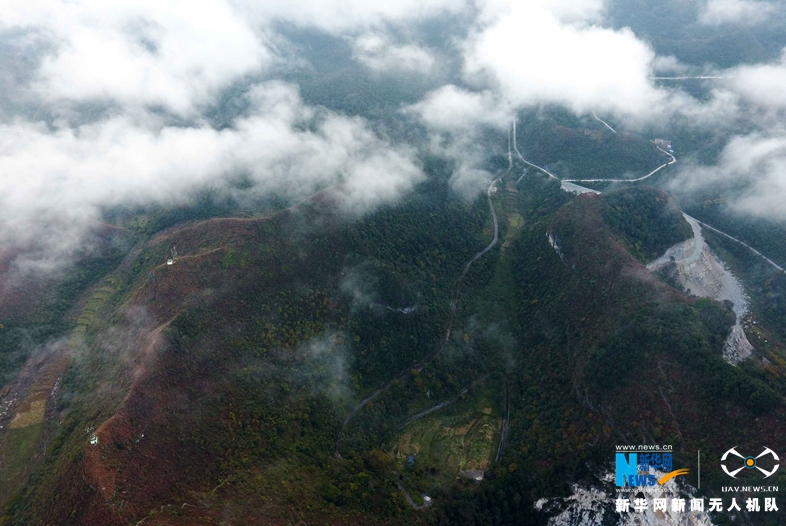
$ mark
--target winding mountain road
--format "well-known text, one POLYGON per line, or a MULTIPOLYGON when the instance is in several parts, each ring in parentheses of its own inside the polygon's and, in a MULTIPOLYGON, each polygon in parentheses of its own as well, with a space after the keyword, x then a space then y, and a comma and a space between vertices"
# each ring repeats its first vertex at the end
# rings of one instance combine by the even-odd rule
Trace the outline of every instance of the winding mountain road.
POLYGON ((734 76, 675 76, 673 77, 648 77, 649 80, 720 80, 724 79, 737 78, 734 76))
POLYGON ((563 179, 564 182, 636 182, 644 180, 654 175, 664 168, 677 162, 676 158, 670 153, 656 146, 658 150, 671 158, 668 162, 661 165, 646 175, 638 178, 628 179, 563 179))
POLYGON ((782 272, 786 273, 786 269, 779 265, 769 258, 764 255, 760 252, 746 243, 734 237, 711 226, 697 219, 685 214, 685 216, 696 221, 699 225, 727 238, 738 243, 766 261, 769 264, 782 272))
POLYGON ((559 181, 559 178, 544 168, 537 165, 526 160, 519 151, 517 147, 516 132, 516 118, 513 119, 513 147, 515 151, 517 156, 521 162, 542 172, 551 178, 559 181))
MULTIPOLYGON (((670 157, 670 161, 658 167, 648 174, 642 177, 631 179, 560 179, 544 168, 524 159, 517 148, 516 137, 516 117, 514 117, 513 134, 513 148, 520 160, 526 164, 539 170, 551 178, 560 180, 563 186, 563 190, 582 193, 587 192, 600 193, 602 192, 581 186, 575 183, 586 182, 636 182, 644 180, 654 175, 664 168, 677 162, 675 156, 659 147, 658 150, 670 157)), ((786 273, 786 269, 776 263, 748 244, 697 219, 691 217, 686 215, 686 217, 694 220, 702 226, 707 228, 727 238, 740 244, 778 270, 786 273)), ((687 78, 698 78, 696 77, 684 77, 687 78)))
MULTIPOLYGON (((635 182, 644 180, 654 175, 664 168, 677 162, 676 158, 670 153, 657 146, 657 150, 670 157, 669 161, 659 166, 649 173, 641 177, 632 179, 561 179, 544 168, 537 165, 527 160, 522 156, 517 147, 516 134, 516 118, 513 119, 513 147, 519 159, 527 165, 537 169, 551 178, 563 181, 567 183, 584 182, 635 182)), ((593 117, 602 123, 613 132, 618 133, 613 128, 600 118, 592 111, 593 117)))
POLYGON ((594 118, 600 122, 607 128, 615 134, 617 134, 617 131, 606 122, 598 117, 594 111, 592 111, 592 114, 594 118))

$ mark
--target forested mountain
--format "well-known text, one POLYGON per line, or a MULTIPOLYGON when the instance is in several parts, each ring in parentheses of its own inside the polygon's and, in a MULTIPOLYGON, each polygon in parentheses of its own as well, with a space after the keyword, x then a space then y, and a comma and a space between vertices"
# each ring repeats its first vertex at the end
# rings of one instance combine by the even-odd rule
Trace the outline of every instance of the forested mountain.
POLYGON ((686 237, 685 223, 666 194, 646 187, 572 198, 544 176, 504 177, 492 202, 500 221, 500 242, 470 269, 458 293, 455 320, 449 307, 463 264, 492 239, 492 218, 484 197, 467 204, 451 194, 445 178, 436 170, 408 201, 352 222, 335 214, 335 196, 330 190, 294 207, 262 217, 194 220, 153 232, 120 265, 89 290, 80 318, 83 341, 66 341, 62 353, 84 349, 60 380, 56 410, 63 420, 40 429, 48 444, 46 457, 8 505, 7 524, 56 523, 121 524, 146 518, 164 523, 189 523, 229 516, 253 523, 286 520, 295 501, 304 520, 409 523, 416 521, 459 524, 541 521, 533 503, 541 497, 556 496, 608 464, 597 446, 628 440, 631 428, 653 440, 676 444, 678 461, 690 465, 693 447, 720 453, 727 440, 745 444, 781 421, 779 372, 743 372, 724 363, 720 349, 735 315, 720 303, 689 298, 650 275, 639 262, 686 237), (362 406, 336 441, 336 431, 355 403, 393 379, 391 388, 362 406), (408 509, 406 496, 428 494, 439 503, 429 514, 408 509), (481 486, 454 481, 459 472, 485 470, 481 486), (447 400, 445 408, 408 425, 409 418, 447 400), (718 419, 717 399, 733 409, 734 421, 718 419), (414 365, 436 348, 440 353, 426 366, 414 365), (173 265, 165 263, 172 246, 182 247, 173 265), (465 429, 459 442, 441 429, 465 429), (507 440, 497 457, 504 422, 507 440), (452 329, 445 344, 443 329, 451 319, 452 329))
POLYGON ((776 2, 760 0, 591 0, 579 2, 258 2, 215 0, 185 7, 173 3, 10 2, 0 15, 0 332, 0 525, 370 525, 781 525, 786 503, 776 501, 786 476, 776 460, 786 453, 786 199, 783 79, 786 11, 776 2))

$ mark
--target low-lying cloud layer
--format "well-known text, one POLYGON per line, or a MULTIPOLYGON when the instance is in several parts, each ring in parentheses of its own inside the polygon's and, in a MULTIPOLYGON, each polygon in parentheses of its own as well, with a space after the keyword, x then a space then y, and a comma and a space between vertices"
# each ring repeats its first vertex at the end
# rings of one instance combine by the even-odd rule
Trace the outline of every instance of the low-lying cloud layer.
POLYGON ((714 188, 739 188, 726 197, 729 206, 736 211, 778 221, 786 221, 786 152, 786 130, 783 126, 783 120, 786 115, 786 49, 779 60, 772 63, 745 65, 729 70, 716 99, 716 104, 703 106, 701 116, 695 116, 697 121, 703 120, 706 127, 713 126, 724 128, 731 135, 715 165, 708 166, 685 163, 681 166, 679 176, 672 186, 675 191, 707 190, 714 188), (735 130, 732 126, 742 113, 747 117, 746 129, 753 129, 743 135, 734 134, 735 130))
POLYGON ((759 107, 770 110, 786 110, 786 49, 784 49, 779 61, 771 64, 758 64, 742 66, 731 71, 731 77, 728 81, 729 86, 748 100, 759 107))
POLYGON ((724 24, 743 25, 754 25, 765 21, 772 13, 776 11, 776 6, 772 3, 760 0, 708 0, 706 4, 700 13, 699 18, 699 22, 706 25, 720 25, 724 24))
POLYGON ((477 92, 464 89, 454 85, 446 85, 430 93, 420 102, 408 108, 407 111, 418 115, 432 129, 444 132, 466 133, 470 129, 480 124, 492 127, 506 127, 512 115, 512 107, 507 105, 499 96, 488 90, 477 92))
MULTIPOLYGON (((330 184, 342 183, 347 211, 362 212, 380 203, 394 201, 423 178, 413 145, 396 144, 379 134, 363 119, 304 104, 295 85, 275 80, 275 72, 291 70, 294 53, 277 30, 283 24, 348 39, 353 59, 371 75, 445 76, 445 64, 463 64, 450 81, 402 110, 403 118, 417 118, 432 131, 432 149, 455 160, 454 189, 472 196, 489 174, 480 169, 490 154, 476 139, 488 127, 504 130, 519 107, 556 103, 579 114, 606 113, 628 122, 663 122, 678 114, 697 126, 729 126, 743 105, 775 115, 786 109, 786 61, 740 67, 703 102, 673 87, 666 87, 651 78, 659 71, 686 72, 674 57, 662 57, 629 29, 609 27, 604 20, 605 0, 465 0, 402 0, 397 2, 274 0, 207 0, 186 4, 170 1, 8 0, 0 13, 0 245, 39 249, 24 261, 29 268, 51 269, 78 249, 105 209, 111 206, 184 203, 200 187, 228 188, 241 177, 255 195, 276 193, 296 200, 330 184), (448 19, 465 21, 465 30, 441 43, 423 36, 422 22, 438 23, 448 19), (210 119, 230 97, 239 109, 236 116, 223 115, 221 128, 210 119)), ((701 25, 750 24, 779 10, 775 3, 758 0, 698 0, 701 25)), ((751 141, 780 135, 763 129, 751 141)))
POLYGON ((728 188, 742 187, 730 201, 730 206, 737 211, 760 217, 782 221, 786 220, 786 144, 786 129, 771 135, 764 135, 760 133, 734 137, 725 147, 717 164, 713 166, 689 165, 682 169, 680 177, 672 183, 674 190, 687 191, 716 187, 724 190, 728 188))
MULTIPOLYGON (((400 19, 452 9, 443 1, 402 2, 373 6, 367 3, 243 2, 204 0, 194 4, 145 0, 110 2, 91 0, 34 2, 11 0, 0 13, 0 38, 7 53, 0 53, 5 95, 0 102, 0 245, 25 250, 16 265, 41 270, 53 269, 77 252, 105 209, 116 205, 181 204, 202 187, 225 188, 242 176, 251 193, 280 195, 297 200, 331 184, 341 183, 345 209, 358 213, 406 193, 423 177, 411 147, 393 144, 373 132, 365 120, 305 106, 296 86, 264 78, 281 59, 270 26, 278 21, 292 21, 330 31, 393 19, 400 19), (205 117, 226 90, 234 86, 246 110, 219 130, 205 117)), ((429 68, 430 55, 411 46, 395 46, 368 33, 358 39, 362 60, 372 67, 429 68)))
POLYGON ((186 127, 169 126, 147 113, 137 117, 122 115, 75 127, 57 126, 53 129, 40 123, 14 122, 0 126, 5 141, 0 146, 0 165, 6 176, 0 178, 0 242, 41 242, 41 233, 29 226, 46 222, 53 259, 59 258, 58 250, 70 250, 71 242, 59 247, 64 231, 77 233, 100 219, 102 208, 117 205, 142 205, 153 202, 178 204, 186 201, 191 192, 206 186, 221 188, 238 173, 252 183, 251 192, 263 194, 275 193, 293 199, 304 198, 329 184, 342 183, 347 208, 358 212, 405 194, 422 175, 409 149, 391 146, 370 131, 365 121, 324 111, 317 112, 302 103, 295 87, 275 81, 257 86, 246 95, 251 105, 248 114, 235 120, 230 128, 218 130, 204 123, 186 127))
POLYGON ((555 12, 535 3, 516 4, 475 33, 467 45, 466 58, 466 74, 471 81, 489 83, 497 87, 506 100, 516 106, 545 103, 562 104, 580 113, 595 110, 613 111, 625 114, 643 115, 662 100, 663 95, 648 79, 655 53, 629 30, 616 30, 590 25, 586 21, 566 22, 555 12))
POLYGON ((414 44, 395 44, 386 34, 367 33, 353 39, 354 57, 374 72, 385 72, 390 74, 413 73, 428 74, 436 67, 436 59, 431 51, 414 44))
POLYGON ((0 18, 0 28, 25 34, 29 46, 38 46, 39 62, 35 77, 27 86, 26 96, 39 99, 46 104, 61 101, 94 103, 100 101, 127 106, 160 106, 179 115, 192 115, 198 105, 208 103, 219 90, 241 76, 259 71, 273 59, 262 38, 225 0, 202 0, 198 6, 187 3, 136 0, 129 2, 103 2, 96 0, 83 0, 72 2, 43 1, 27 2, 12 0, 5 3, 0 18))

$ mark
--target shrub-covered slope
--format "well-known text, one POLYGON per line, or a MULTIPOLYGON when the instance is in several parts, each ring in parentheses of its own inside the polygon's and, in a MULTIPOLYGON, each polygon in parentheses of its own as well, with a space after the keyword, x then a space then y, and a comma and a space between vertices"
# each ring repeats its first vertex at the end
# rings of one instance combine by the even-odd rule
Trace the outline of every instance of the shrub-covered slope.
POLYGON ((670 196, 661 190, 645 186, 634 186, 602 194, 601 200, 603 204, 602 218, 612 231, 623 243, 629 252, 641 262, 648 263, 664 253, 670 247, 693 236, 692 229, 670 196))

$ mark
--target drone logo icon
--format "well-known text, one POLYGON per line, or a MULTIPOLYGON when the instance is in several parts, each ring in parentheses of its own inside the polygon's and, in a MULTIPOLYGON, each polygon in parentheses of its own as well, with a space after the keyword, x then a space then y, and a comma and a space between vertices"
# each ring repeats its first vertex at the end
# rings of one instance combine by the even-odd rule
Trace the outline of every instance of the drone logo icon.
POLYGON ((775 462, 779 462, 779 457, 774 451, 766 446, 763 451, 756 457, 750 456, 745 456, 736 451, 736 448, 732 448, 726 451, 722 457, 721 462, 721 466, 725 473, 731 477, 737 479, 736 475, 740 472, 745 469, 751 470, 755 468, 763 473, 765 479, 773 475, 779 468, 779 463, 775 463, 769 471, 759 465, 759 459, 769 456, 773 457, 775 462), (732 471, 725 465, 726 459, 731 455, 744 459, 742 467, 737 468, 732 471))

